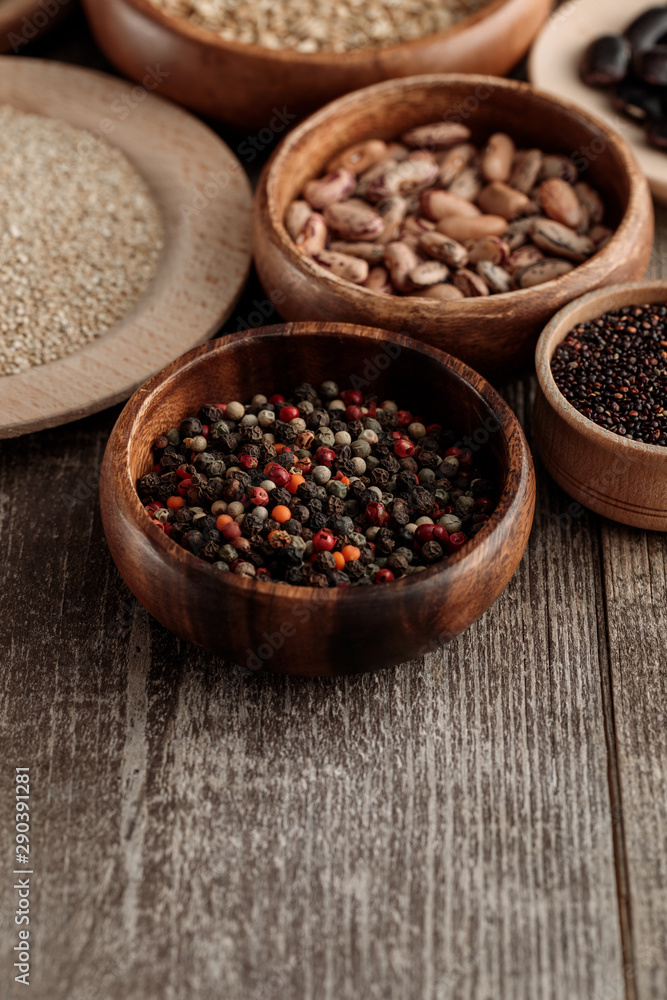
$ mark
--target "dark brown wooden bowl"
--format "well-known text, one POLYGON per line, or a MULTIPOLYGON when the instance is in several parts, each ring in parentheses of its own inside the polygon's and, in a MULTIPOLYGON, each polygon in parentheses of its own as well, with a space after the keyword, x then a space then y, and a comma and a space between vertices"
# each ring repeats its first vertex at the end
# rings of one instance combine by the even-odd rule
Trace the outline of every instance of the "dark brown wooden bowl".
POLYGON ((572 303, 553 318, 540 337, 536 352, 538 388, 535 404, 534 425, 535 441, 546 469, 560 486, 579 503, 615 521, 640 528, 667 531, 667 448, 624 438, 595 424, 568 402, 557 387, 551 371, 551 361, 556 348, 575 326, 625 306, 667 303, 667 280, 628 284, 592 293, 572 303))
POLYGON ((457 356, 494 381, 531 365, 538 336, 551 316, 567 303, 595 288, 643 277, 650 257, 654 230, 653 209, 648 186, 626 142, 610 128, 570 104, 518 82, 478 76, 437 75, 389 81, 343 97, 314 114, 287 136, 265 168, 256 196, 253 223, 253 253, 263 288, 275 294, 280 314, 288 320, 337 320, 402 331, 457 356), (459 113, 479 143, 498 130, 508 131, 519 143, 582 158, 590 164, 584 175, 605 196, 610 222, 618 229, 605 248, 567 275, 543 285, 505 294, 443 303, 434 300, 385 295, 352 284, 324 270, 298 251, 283 224, 286 209, 311 177, 320 175, 335 152, 369 137, 394 138, 408 128, 459 113))
POLYGON ((229 336, 190 351, 147 382, 129 401, 115 426, 106 449, 100 484, 102 518, 111 554, 128 586, 154 617, 180 637, 245 666, 304 675, 350 674, 396 664, 436 647, 469 626, 496 600, 514 573, 524 551, 532 525, 535 489, 532 459, 517 418, 492 387, 464 364, 434 349, 393 333, 348 325, 312 323, 277 326, 229 336), (476 447, 485 447, 489 474, 505 482, 500 501, 490 521, 461 551, 438 566, 390 584, 361 588, 317 589, 249 579, 217 571, 157 531, 143 509, 135 487, 136 479, 150 469, 152 444, 157 435, 223 392, 227 398, 245 399, 260 391, 291 388, 306 379, 317 383, 329 377, 347 384, 355 374, 382 398, 393 397, 472 436, 477 430, 476 447))
MULTIPOLYGON (((159 64, 167 73, 159 92, 206 115, 228 121, 242 128, 271 130, 277 111, 286 111, 290 122, 346 92, 390 78, 437 71, 507 73, 526 52, 546 18, 554 0, 492 0, 479 11, 448 30, 413 41, 341 54, 330 52, 307 54, 227 41, 216 34, 158 10, 149 0, 82 0, 95 39, 113 64, 129 77, 141 83, 149 67, 159 64)), ((278 117, 276 126, 281 132, 284 126, 278 117)))

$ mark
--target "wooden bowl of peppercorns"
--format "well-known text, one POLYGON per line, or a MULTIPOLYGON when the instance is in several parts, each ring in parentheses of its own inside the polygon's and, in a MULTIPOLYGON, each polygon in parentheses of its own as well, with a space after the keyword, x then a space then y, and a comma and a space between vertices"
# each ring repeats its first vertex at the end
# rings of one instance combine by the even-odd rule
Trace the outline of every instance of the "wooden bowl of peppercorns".
MULTIPOLYGON (((356 46, 349 51, 302 51, 236 40, 205 28, 184 16, 174 16, 149 0, 84 0, 83 6, 97 42, 113 64, 127 76, 145 86, 146 74, 152 69, 162 73, 158 92, 203 114, 255 131, 239 144, 238 154, 249 161, 299 118, 343 93, 386 79, 427 71, 506 73, 523 57, 546 19, 554 0, 489 0, 449 28, 409 40, 393 42, 389 35, 385 44, 356 46)), ((352 7, 352 20, 356 12, 360 29, 372 25, 373 13, 361 6, 352 7)), ((304 29, 312 18, 297 8, 304 29)), ((404 23, 416 22, 415 10, 403 18, 404 23)), ((234 11, 229 4, 231 24, 234 11)))
MULTIPOLYGON (((115 425, 106 450, 100 484, 103 523, 111 553, 128 586, 154 617, 182 638, 245 667, 306 675, 352 674, 402 662, 437 647, 470 625, 496 600, 512 576, 527 544, 534 512, 534 475, 532 461, 521 427, 508 406, 483 378, 454 358, 396 333, 336 323, 314 323, 279 326, 228 336, 191 351, 160 372, 132 397, 115 425), (165 448, 164 435, 215 399, 242 400, 309 382, 315 385, 334 379, 340 385, 353 385, 369 399, 392 400, 459 432, 461 446, 487 473, 484 489, 494 489, 493 513, 478 524, 463 547, 434 564, 388 582, 367 580, 368 585, 339 586, 340 577, 317 574, 318 586, 305 586, 239 572, 220 572, 216 564, 176 543, 149 515, 144 504, 154 471, 165 471, 168 463, 155 467, 154 447, 165 448)), ((461 474, 458 497, 468 488, 470 505, 475 494, 468 478, 461 474)), ((239 535, 231 517, 225 516, 225 540, 239 535)), ((196 420, 181 428, 185 435, 204 429, 196 420)), ((222 488, 235 484, 240 471, 229 470, 222 488)), ((188 437, 185 448, 203 447, 203 443, 188 437)), ((239 449, 239 442, 226 439, 226 446, 239 449)))
MULTIPOLYGON (((288 135, 266 166, 256 195, 253 222, 253 253, 260 280, 285 320, 335 318, 404 332, 463 359, 487 377, 498 380, 531 365, 537 339, 548 319, 563 306, 594 288, 643 277, 650 257, 653 235, 653 209, 648 187, 626 142, 610 128, 573 105, 517 81, 480 76, 431 75, 388 81, 340 98, 307 119, 288 135), (487 241, 499 248, 500 271, 513 282, 505 292, 489 294, 480 284, 480 264, 471 262, 482 240, 459 237, 448 242, 470 259, 462 268, 434 250, 423 251, 424 240, 455 232, 448 217, 436 219, 433 207, 436 198, 446 199, 467 173, 482 174, 479 162, 499 133, 521 154, 540 153, 545 174, 524 191, 508 190, 518 164, 516 155, 503 183, 491 183, 491 173, 483 176, 476 204, 457 196, 459 211, 478 215, 467 222, 506 225, 487 241), (404 165, 430 155, 435 161, 435 178, 424 181, 425 187, 397 189, 411 208, 376 266, 372 255, 356 262, 370 272, 348 278, 332 263, 384 243, 385 233, 358 237, 357 249, 345 252, 342 217, 334 224, 334 210, 346 206, 365 211, 374 223, 397 197, 382 195, 369 207, 373 182, 381 188, 387 176, 369 180, 384 163, 354 166, 350 150, 371 140, 409 155, 392 174, 399 179, 404 165), (530 239, 515 231, 535 212, 537 196, 554 183, 572 195, 580 181, 595 192, 605 223, 605 244, 586 239, 587 255, 570 252, 568 261, 517 240, 530 239), (394 280, 380 288, 371 283, 375 272, 391 271, 390 251, 417 242, 416 252, 433 256, 426 267, 438 267, 440 258, 448 264, 449 275, 436 287, 459 296, 445 301, 427 297, 430 288, 418 289, 423 274, 405 289, 394 280), (526 281, 528 268, 515 269, 515 252, 541 252, 544 259, 569 271, 543 283, 517 287, 517 280, 526 281), (339 205, 313 199, 311 186, 334 174, 356 175, 339 205), (472 148, 474 157, 449 186, 439 173, 450 150, 472 148), (296 238, 288 228, 291 208, 309 198, 314 211, 296 238), (517 211, 480 209, 484 194, 497 201, 498 191, 522 202, 517 211), (326 256, 314 246, 316 233, 303 240, 314 217, 324 230, 326 256), (417 148, 416 133, 447 131, 451 138, 426 140, 417 148), (416 223, 436 231, 416 236, 416 223)), ((578 218, 567 231, 576 242, 578 218)), ((453 219, 462 232, 463 217, 453 219)))
POLYGON ((565 517, 577 518, 582 505, 613 520, 639 528, 667 531, 667 281, 653 281, 627 284, 591 293, 570 304, 553 318, 539 338, 536 355, 538 383, 534 419, 535 441, 544 465, 558 484, 576 500, 565 517), (552 366, 561 346, 567 347, 556 375, 565 392, 558 387, 552 366), (649 386, 646 373, 653 371, 649 386))

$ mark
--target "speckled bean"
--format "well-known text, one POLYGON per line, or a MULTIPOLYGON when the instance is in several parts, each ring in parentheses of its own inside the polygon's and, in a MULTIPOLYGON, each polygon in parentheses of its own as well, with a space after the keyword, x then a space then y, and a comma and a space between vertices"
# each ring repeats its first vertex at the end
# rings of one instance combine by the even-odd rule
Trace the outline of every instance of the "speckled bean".
POLYGON ((420 263, 409 273, 409 281, 415 287, 426 287, 440 283, 445 282, 449 275, 449 268, 443 263, 436 260, 432 260, 420 263))
POLYGON ((296 241, 297 238, 302 231, 308 219, 313 211, 312 207, 304 200, 299 199, 292 202, 287 211, 285 221, 285 226, 292 239, 296 241))
POLYGON ((448 187, 455 179, 473 160, 477 154, 477 148, 469 142, 455 146, 450 150, 435 156, 440 168, 437 182, 444 188, 448 187))
POLYGON ((452 280, 454 285, 463 293, 465 297, 479 297, 488 296, 490 293, 489 287, 480 275, 471 270, 464 268, 454 274, 452 280))
POLYGON ((511 250, 513 251, 527 243, 531 236, 533 222, 533 218, 520 218, 510 223, 504 236, 504 238, 511 250))
POLYGON ((468 127, 460 123, 440 121, 426 125, 416 127, 404 132, 400 139, 404 144, 412 148, 437 149, 443 149, 467 141, 470 137, 471 133, 468 127))
POLYGON ((389 163, 381 173, 370 182, 365 196, 372 202, 377 202, 396 195, 405 195, 417 189, 430 186, 438 175, 439 169, 434 159, 416 158, 412 155, 401 163, 389 163))
POLYGON ((476 265, 477 272, 487 285, 492 292, 499 294, 505 293, 512 290, 512 277, 505 269, 487 260, 479 260, 476 265))
POLYGON ((351 199, 328 205, 324 210, 323 214, 329 228, 345 240, 362 241, 372 241, 381 235, 385 228, 385 222, 376 210, 360 199, 351 199))
POLYGON ((538 177, 538 183, 550 178, 559 178, 564 180, 573 185, 578 180, 578 170, 572 161, 565 156, 554 154, 549 154, 544 156, 538 177))
POLYGON ((487 182, 505 182, 510 178, 515 151, 515 144, 509 135, 500 132, 492 135, 487 142, 482 155, 481 164, 482 175, 487 182))
POLYGON ((476 218, 470 218, 458 216, 448 216, 438 222, 436 226, 437 231, 458 241, 463 242, 491 235, 503 235, 507 228, 507 220, 501 216, 484 214, 476 218))
POLYGON ((386 267, 380 265, 374 267, 370 270, 367 278, 363 283, 364 287, 383 294, 394 295, 389 273, 386 267))
POLYGON ((458 196, 472 201, 476 200, 483 186, 483 179, 479 167, 471 166, 463 169, 448 187, 449 192, 458 196))
POLYGON ((462 291, 461 291, 452 284, 441 283, 411 294, 413 295, 445 302, 460 300, 465 297, 462 291))
POLYGON ((515 272, 531 265, 545 258, 544 254, 538 247, 533 244, 526 244, 513 251, 509 258, 507 265, 510 272, 515 272))
POLYGON ((481 261, 487 261, 495 265, 504 266, 508 260, 510 255, 509 247, 505 240, 499 237, 493 236, 486 236, 471 243, 468 249, 470 263, 477 263, 481 261))
POLYGON ((423 213, 430 219, 436 222, 449 215, 476 217, 482 214, 480 209, 471 202, 455 195, 450 192, 433 188, 429 188, 421 194, 420 202, 423 213))
POLYGON ((313 259, 319 264, 334 274, 355 284, 361 284, 367 279, 369 272, 369 266, 367 262, 359 258, 346 254, 326 250, 322 250, 313 255, 313 259))
POLYGON ((550 254, 579 262, 583 262, 594 253, 595 249, 593 242, 589 237, 580 235, 570 228, 554 220, 540 218, 534 220, 532 231, 532 238, 535 244, 543 250, 550 254))
POLYGON ((479 206, 485 214, 501 216, 509 221, 524 213, 529 204, 529 198, 524 194, 510 187, 502 182, 491 182, 480 193, 477 200, 479 206))
POLYGON ((397 195, 382 202, 377 205, 377 211, 384 223, 384 230, 378 238, 378 242, 383 243, 387 243, 398 238, 399 233, 406 216, 408 203, 403 197, 397 195))
POLYGON ((437 232, 422 234, 419 239, 419 249, 435 259, 441 261, 451 267, 457 268, 464 267, 468 261, 468 253, 465 247, 457 241, 437 232))
POLYGON ((306 185, 304 191, 304 196, 307 202, 316 210, 323 209, 327 206, 348 198, 352 193, 356 185, 356 176, 350 171, 342 168, 328 174, 322 178, 309 181, 306 185))
POLYGON ((303 228, 296 238, 295 242, 300 251, 306 255, 312 255, 324 249, 325 248, 328 235, 328 228, 323 215, 313 211, 306 221, 303 228))
POLYGON ((416 268, 420 261, 415 251, 405 241, 395 241, 390 243, 385 247, 384 260, 390 275, 392 284, 397 291, 409 291, 412 287, 409 278, 410 272, 416 268))
POLYGON ((517 152, 509 182, 510 186, 527 195, 535 185, 542 165, 543 155, 539 149, 530 149, 517 152))
POLYGON ((332 251, 349 254, 367 261, 370 264, 381 264, 383 260, 384 248, 380 242, 350 242, 341 240, 331 242, 329 247, 332 251))
POLYGON ((334 172, 340 168, 344 168, 359 176, 371 167, 383 160, 387 154, 387 144, 381 140, 368 140, 363 142, 356 143, 334 157, 330 162, 327 168, 328 172, 334 172))
POLYGON ((517 272, 514 276, 515 285, 519 288, 529 288, 555 279, 573 270, 573 264, 566 260, 554 258, 545 258, 517 272))
POLYGON ((576 230, 581 222, 581 205, 575 189, 566 181, 560 178, 549 178, 541 183, 539 190, 539 203, 547 216, 564 225, 576 230))
POLYGON ((574 185, 574 189, 581 204, 585 206, 588 210, 591 225, 596 225, 600 224, 604 216, 604 206, 601 198, 598 192, 591 186, 585 182, 579 182, 574 185))

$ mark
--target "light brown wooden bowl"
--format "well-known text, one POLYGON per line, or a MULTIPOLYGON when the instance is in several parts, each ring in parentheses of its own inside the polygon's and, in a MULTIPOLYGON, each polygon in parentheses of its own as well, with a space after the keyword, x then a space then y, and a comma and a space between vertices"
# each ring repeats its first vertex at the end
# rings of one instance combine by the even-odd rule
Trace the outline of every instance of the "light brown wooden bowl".
POLYGON ((100 482, 101 515, 112 556, 130 589, 155 618, 182 638, 246 666, 308 676, 356 673, 398 663, 438 646, 470 625, 496 600, 512 576, 525 550, 533 519, 535 486, 532 460, 522 431, 514 414, 491 386, 464 364, 432 348, 396 334, 349 325, 313 323, 270 327, 226 337, 191 351, 152 378, 126 405, 108 441, 100 482), (291 389, 306 378, 316 384, 329 377, 347 385, 354 373, 367 382, 366 391, 401 401, 470 435, 478 430, 477 443, 486 449, 489 473, 505 484, 499 503, 489 522, 461 551, 441 565, 383 586, 323 590, 252 580, 229 573, 222 574, 181 547, 155 528, 142 506, 134 484, 151 467, 151 446, 157 435, 223 392, 226 398, 246 399, 265 389, 291 389))
POLYGON ((591 293, 572 303, 556 315, 545 329, 538 342, 536 353, 538 385, 534 415, 534 436, 541 458, 549 473, 567 493, 584 506, 615 521, 640 528, 667 531, 667 448, 626 439, 601 427, 589 420, 567 401, 557 387, 551 372, 551 360, 556 349, 573 327, 624 306, 667 302, 667 281, 656 281, 623 285, 591 293))
POLYGON ((0 379, 0 438, 16 436, 73 421, 127 399, 141 383, 175 357, 215 334, 233 309, 245 283, 250 266, 251 193, 246 174, 227 146, 205 125, 180 108, 147 92, 138 98, 133 85, 101 73, 45 60, 8 56, 0 57, 0 101, 23 111, 60 119, 119 148, 143 176, 160 209, 165 233, 165 247, 153 281, 127 314, 100 336, 64 358, 0 379))
POLYGON ((286 137, 267 164, 256 195, 253 222, 253 250, 258 273, 267 293, 279 293, 278 311, 286 320, 335 319, 399 330, 458 356, 486 376, 496 380, 531 364, 537 338, 551 316, 570 301, 595 288, 644 276, 650 256, 654 231, 653 208, 648 187, 626 142, 608 127, 572 105, 518 82, 479 76, 436 75, 389 81, 339 99, 309 118, 286 137), (413 126, 453 114, 459 113, 479 143, 497 130, 506 130, 521 144, 541 147, 547 151, 587 156, 591 163, 584 176, 605 196, 610 222, 619 229, 604 249, 569 274, 540 286, 506 294, 446 303, 408 297, 388 296, 354 285, 330 273, 299 253, 283 224, 286 209, 311 177, 320 175, 331 157, 346 146, 369 137, 393 138, 413 126))
POLYGON ((290 122, 346 92, 389 78, 435 71, 507 73, 526 52, 552 7, 552 0, 491 0, 484 8, 448 30, 415 41, 346 53, 300 53, 226 41, 212 32, 158 10, 149 0, 82 0, 95 38, 112 63, 130 78, 141 81, 148 65, 158 63, 169 72, 160 92, 204 114, 250 129, 270 128, 277 111, 286 110, 290 122))
POLYGON ((0 52, 11 52, 23 54, 26 45, 51 29, 74 8, 74 0, 52 0, 51 5, 46 5, 43 0, 1 0, 0 5, 0 52))

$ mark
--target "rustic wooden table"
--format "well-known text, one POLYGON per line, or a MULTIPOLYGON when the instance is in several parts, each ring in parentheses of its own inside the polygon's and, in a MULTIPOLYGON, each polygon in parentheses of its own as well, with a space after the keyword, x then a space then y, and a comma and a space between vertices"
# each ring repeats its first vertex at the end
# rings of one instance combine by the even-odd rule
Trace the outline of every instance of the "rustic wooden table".
MULTIPOLYGON (((249 675, 180 643, 135 603, 111 562, 101 528, 96 485, 104 447, 118 408, 71 426, 0 444, 0 576, 2 872, 0 997, 45 1000, 486 1000, 666 1000, 667 984, 667 537, 624 528, 577 509, 539 468, 535 529, 520 569, 499 602, 469 631, 431 656, 373 676, 319 682, 249 675), (32 865, 30 994, 14 981, 14 772, 16 766, 30 767, 32 865)), ((76 18, 36 47, 36 53, 104 66, 76 18)), ((531 378, 504 387, 530 435, 531 378)), ((661 211, 652 275, 666 275, 667 213, 661 211)), ((264 296, 253 283, 227 329, 234 330, 264 296)), ((248 136, 224 133, 247 163, 248 136)), ((340 659, 354 636, 341 636, 340 659)))

